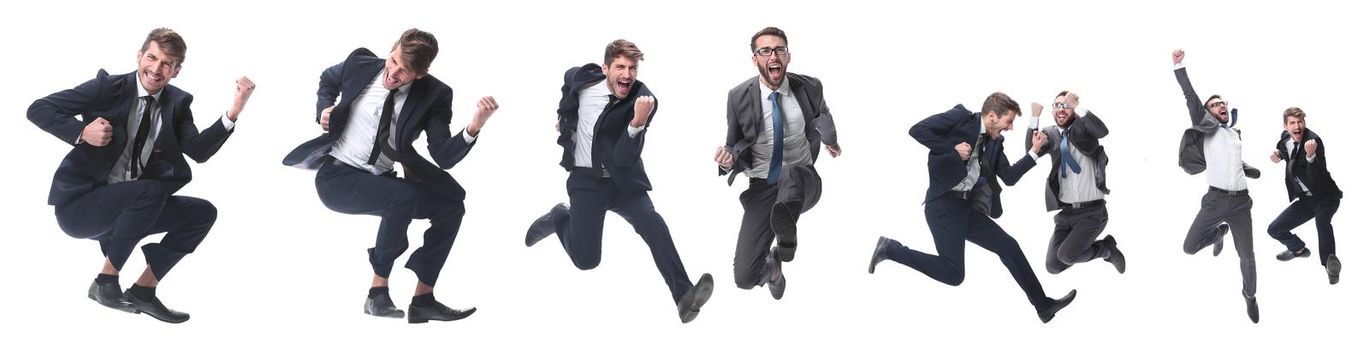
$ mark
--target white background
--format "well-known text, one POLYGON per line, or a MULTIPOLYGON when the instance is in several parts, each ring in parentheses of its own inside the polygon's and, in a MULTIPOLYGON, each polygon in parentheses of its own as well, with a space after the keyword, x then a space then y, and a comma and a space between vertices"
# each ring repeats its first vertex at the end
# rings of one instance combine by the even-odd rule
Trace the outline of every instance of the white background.
MULTIPOLYGON (((1004 345, 1137 348, 1163 344, 1199 348, 1238 346, 1315 348, 1356 342, 1366 308, 1364 210, 1357 126, 1367 75, 1361 11, 1317 2, 1291 6, 1179 1, 1026 3, 882 4, 871 1, 779 2, 549 2, 489 1, 479 3, 234 1, 225 3, 157 2, 10 2, 0 16, 6 83, 0 85, 3 143, 10 166, 2 174, 5 232, 0 237, 7 343, 43 348, 97 343, 116 347, 336 345, 351 347, 597 348, 920 347, 1004 345), (134 70, 136 50, 146 32, 161 25, 175 29, 189 41, 188 60, 174 84, 196 95, 197 125, 207 126, 231 101, 234 78, 246 75, 259 84, 230 141, 210 163, 194 165, 195 181, 178 193, 210 199, 220 210, 219 222, 203 245, 168 276, 158 293, 171 307, 192 313, 192 321, 177 326, 100 307, 83 296, 102 261, 95 242, 71 239, 60 231, 46 200, 52 172, 69 148, 22 118, 30 101, 86 81, 101 67, 117 75, 134 70), (467 320, 414 326, 361 313, 371 273, 364 250, 372 245, 378 218, 333 213, 318 202, 312 173, 279 165, 292 147, 319 134, 313 115, 318 74, 359 46, 386 53, 398 34, 412 26, 434 32, 442 49, 430 72, 456 89, 454 130, 466 123, 479 96, 493 95, 501 104, 473 152, 451 172, 469 191, 466 219, 438 287, 438 299, 454 307, 478 306, 480 311, 467 320), (1044 165, 1004 192, 1006 213, 998 222, 1019 240, 1051 297, 1078 288, 1079 299, 1044 326, 995 255, 968 245, 965 284, 952 288, 890 262, 874 276, 864 273, 876 237, 887 234, 919 250, 934 251, 920 205, 926 185, 925 149, 906 135, 912 123, 962 102, 976 110, 986 95, 1003 90, 1024 105, 1048 102, 1062 88, 1079 92, 1083 103, 1109 123, 1110 227, 1130 261, 1124 276, 1102 261, 1079 265, 1060 275, 1046 275, 1042 264, 1054 214, 1043 212, 1044 165), (603 45, 616 38, 632 39, 646 54, 639 76, 662 99, 644 154, 658 211, 665 217, 692 279, 711 271, 719 287, 696 321, 682 326, 644 244, 620 218, 605 221, 603 265, 592 271, 577 271, 554 242, 526 248, 522 243, 527 224, 566 197, 553 125, 563 69, 601 60, 603 45), (744 79, 756 79, 746 42, 755 31, 772 24, 789 32, 794 56, 789 70, 822 78, 846 155, 817 162, 825 183, 823 201, 801 220, 798 259, 785 266, 790 286, 784 301, 773 301, 764 289, 735 289, 731 272, 743 184, 730 188, 714 172, 711 154, 725 138, 724 93, 744 79), (1265 178, 1251 181, 1262 324, 1252 326, 1245 314, 1236 253, 1184 255, 1180 247, 1206 186, 1203 176, 1187 176, 1177 165, 1178 138, 1190 122, 1171 69, 1170 51, 1183 47, 1199 95, 1222 94, 1241 112, 1246 161, 1264 170, 1265 178), (1335 222, 1344 271, 1341 284, 1330 287, 1315 257, 1284 263, 1273 259, 1284 248, 1265 234, 1266 225, 1287 205, 1281 167, 1267 160, 1281 128, 1280 112, 1291 105, 1305 109, 1309 127, 1324 136, 1330 168, 1346 195, 1335 222)), ((396 267, 392 295, 406 307, 414 275, 396 267)), ((1009 156, 1018 158, 1025 117, 1008 136, 1009 156)), ((127 287, 144 264, 136 252, 122 281, 127 287)), ((419 221, 410 228, 415 248, 427 223, 419 221)), ((1296 231, 1318 251, 1310 224, 1296 231)))

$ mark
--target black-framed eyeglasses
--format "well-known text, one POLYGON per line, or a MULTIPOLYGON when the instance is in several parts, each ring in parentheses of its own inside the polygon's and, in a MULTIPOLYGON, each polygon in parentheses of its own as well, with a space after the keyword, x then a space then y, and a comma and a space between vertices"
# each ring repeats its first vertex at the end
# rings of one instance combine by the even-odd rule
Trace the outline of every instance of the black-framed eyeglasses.
POLYGON ((1069 105, 1065 103, 1061 102, 1053 103, 1053 107, 1056 109, 1069 109, 1069 105))
POLYGON ((754 51, 755 54, 761 56, 782 55, 780 56, 786 55, 790 52, 786 46, 773 47, 775 48, 766 47, 760 48, 754 51))
POLYGON ((1217 101, 1208 105, 1209 108, 1219 107, 1223 107, 1228 105, 1225 101, 1217 101))

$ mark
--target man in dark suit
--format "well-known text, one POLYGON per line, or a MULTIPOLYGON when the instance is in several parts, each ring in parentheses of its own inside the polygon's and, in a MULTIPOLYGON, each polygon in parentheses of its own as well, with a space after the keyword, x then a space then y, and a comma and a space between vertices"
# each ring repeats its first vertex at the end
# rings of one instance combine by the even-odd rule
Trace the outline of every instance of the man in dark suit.
MULTIPOLYGON (((1096 240, 1109 220, 1104 198, 1110 191, 1106 185, 1105 169, 1109 158, 1098 140, 1110 133, 1103 121, 1088 110, 1080 106, 1077 94, 1066 91, 1057 94, 1053 104, 1053 116, 1056 124, 1039 129, 1047 137, 1040 151, 1052 156, 1052 166, 1046 182, 1046 211, 1061 210, 1055 217, 1055 228, 1047 249, 1046 268, 1049 273, 1058 274, 1073 265, 1100 258, 1113 264, 1119 273, 1125 272, 1125 258, 1112 235, 1096 240)), ((1031 119, 1025 146, 1030 149, 1043 107, 1033 102, 1031 119)))
POLYGON ((825 144, 830 155, 835 157, 841 154, 833 121, 825 101, 821 82, 813 77, 786 72, 791 58, 786 34, 778 28, 766 27, 752 36, 751 45, 753 62, 760 73, 758 78, 749 78, 729 91, 727 110, 728 133, 725 145, 717 149, 715 156, 719 175, 732 174, 727 178, 730 186, 737 175, 744 174, 750 178, 748 189, 741 194, 740 199, 744 211, 734 259, 734 278, 738 287, 744 289, 768 284, 772 298, 781 299, 787 283, 781 269, 781 262, 793 260, 796 244, 796 225, 800 214, 812 208, 821 197, 822 181, 814 166, 819 153, 819 143, 825 144))
POLYGON ((633 43, 620 39, 606 46, 603 67, 592 63, 569 69, 564 75, 557 125, 560 134, 557 141, 564 149, 560 165, 570 173, 566 183, 570 204, 560 203, 531 224, 525 237, 525 245, 531 246, 554 233, 576 267, 585 270, 596 268, 601 261, 603 224, 606 212, 612 210, 630 223, 648 246, 658 269, 671 291, 681 322, 691 322, 712 294, 713 279, 707 272, 695 283, 691 283, 664 220, 656 211, 648 192, 652 188, 645 171, 641 155, 648 126, 656 110, 656 99, 646 85, 636 79, 639 62, 644 55, 633 43))
POLYGON ((192 95, 168 83, 178 75, 187 50, 183 38, 171 29, 159 28, 149 33, 138 52, 136 72, 111 76, 101 69, 93 80, 35 101, 28 110, 28 120, 73 147, 57 168, 47 204, 54 205, 59 226, 71 237, 97 240, 106 259, 103 268, 89 288, 88 297, 101 305, 127 312, 144 313, 164 322, 177 323, 187 321, 190 315, 167 308, 155 294, 156 286, 179 260, 196 249, 215 222, 217 209, 207 200, 174 194, 191 180, 191 170, 182 154, 188 155, 197 162, 205 162, 217 152, 231 134, 238 117, 256 86, 246 77, 238 79, 233 104, 224 115, 203 131, 197 130, 190 108, 192 95), (167 232, 161 241, 141 246, 148 265, 134 285, 121 294, 118 275, 139 240, 157 232, 167 232))
POLYGON ((1283 115, 1285 129, 1270 159, 1275 163, 1286 160, 1285 173, 1285 183, 1291 204, 1269 226, 1268 233, 1287 247, 1286 251, 1280 253, 1275 257, 1282 262, 1310 256, 1311 252, 1300 238, 1290 231, 1315 217, 1320 251, 1320 261, 1327 273, 1330 284, 1338 284, 1341 264, 1335 253, 1335 238, 1331 221, 1338 209, 1342 193, 1328 171, 1324 144, 1318 135, 1305 127, 1305 114, 1299 107, 1289 107, 1283 115))
POLYGON ((929 149, 928 164, 930 185, 925 196, 925 216, 932 234, 938 255, 933 255, 910 249, 897 241, 883 236, 878 239, 867 272, 874 273, 876 265, 886 259, 911 267, 942 283, 958 286, 965 278, 964 257, 965 242, 971 242, 997 254, 1029 299, 1043 323, 1051 321, 1056 313, 1072 302, 1077 292, 1073 290, 1060 300, 1047 297, 1017 242, 992 220, 1002 214, 999 178, 1011 187, 1035 164, 1046 136, 1038 131, 1033 133, 1032 146, 1027 155, 1012 164, 1004 153, 1002 131, 1011 130, 1013 121, 1020 112, 1018 104, 1006 95, 1000 92, 989 95, 979 113, 973 113, 960 104, 946 112, 934 115, 919 122, 910 129, 910 135, 929 149))
POLYGON ((453 310, 435 299, 433 289, 451 249, 464 215, 465 190, 443 169, 450 169, 467 155, 485 123, 498 107, 492 97, 481 98, 470 124, 456 136, 450 132, 452 89, 427 72, 438 51, 437 39, 431 34, 414 28, 402 33, 385 60, 363 48, 355 50, 341 63, 325 70, 320 78, 317 107, 319 123, 326 133, 297 147, 284 160, 283 164, 318 170, 315 182, 319 197, 329 209, 346 214, 379 216, 381 220, 375 246, 367 251, 374 274, 363 312, 374 316, 400 318, 405 317, 389 297, 388 281, 394 262, 408 248, 407 229, 413 219, 430 219, 431 227, 425 231, 423 245, 412 253, 405 266, 416 273, 418 280, 408 312, 408 323, 465 319, 476 309, 453 310), (436 165, 419 155, 413 145, 421 132, 426 134, 429 153, 436 165), (396 162, 404 167, 404 177, 396 177, 396 162))
POLYGON ((1256 287, 1256 273, 1252 238, 1251 209, 1254 203, 1248 193, 1245 177, 1259 178, 1260 172, 1242 161, 1242 143, 1240 131, 1234 128, 1237 121, 1236 109, 1229 109, 1220 95, 1213 95, 1203 102, 1194 90, 1182 61, 1186 55, 1181 49, 1172 52, 1175 76, 1184 94, 1192 125, 1184 134, 1181 140, 1179 165, 1189 174, 1205 172, 1209 188, 1202 200, 1201 207, 1186 236, 1183 249, 1188 254, 1193 254, 1210 245, 1215 256, 1221 252, 1226 233, 1232 233, 1240 263, 1243 282, 1242 294, 1246 303, 1248 317, 1256 324, 1259 319, 1258 305, 1255 297, 1256 287))

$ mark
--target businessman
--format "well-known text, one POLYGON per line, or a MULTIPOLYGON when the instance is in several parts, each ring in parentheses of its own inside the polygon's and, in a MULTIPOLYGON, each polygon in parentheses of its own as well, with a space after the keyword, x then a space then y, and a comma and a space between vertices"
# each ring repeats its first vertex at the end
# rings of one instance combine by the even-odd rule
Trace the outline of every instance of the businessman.
POLYGON ((1254 203, 1248 193, 1245 177, 1259 178, 1260 172, 1242 161, 1242 142, 1239 130, 1235 129, 1237 114, 1235 109, 1230 109, 1220 95, 1213 95, 1203 101, 1193 88, 1183 63, 1184 50, 1175 50, 1172 54, 1175 75, 1185 97, 1192 126, 1183 133, 1178 163, 1190 175, 1205 172, 1209 187, 1201 202, 1201 207, 1188 231, 1183 248, 1186 254, 1193 254, 1210 245, 1214 256, 1221 252, 1225 235, 1231 233, 1239 257, 1243 283, 1242 294, 1246 303, 1248 316, 1254 324, 1259 322, 1259 312, 1256 297, 1256 273, 1252 237, 1251 209, 1254 203))
MULTIPOLYGON (((1100 258, 1112 264, 1119 273, 1125 273, 1125 258, 1112 235, 1096 240, 1109 221, 1104 196, 1110 192, 1106 185, 1105 169, 1108 163, 1108 157, 1099 141, 1110 132, 1101 119, 1079 104, 1079 96, 1065 90, 1057 95, 1052 106, 1055 125, 1041 128, 1040 132, 1047 136, 1040 149, 1041 153, 1052 156, 1052 166, 1046 181, 1046 211, 1061 210, 1055 217, 1055 229, 1047 247, 1046 268, 1049 273, 1057 274, 1074 265, 1100 258)), ((1030 124, 1025 146, 1030 150, 1043 107, 1033 102, 1030 124)))
POLYGON ((389 295, 388 282, 395 261, 408 247, 407 230, 413 219, 428 219, 432 225, 424 233, 422 246, 413 251, 405 265, 419 278, 406 316, 409 323, 458 320, 473 314, 476 309, 452 309, 435 299, 433 289, 452 247, 464 215, 465 190, 443 169, 450 169, 467 155, 486 122, 499 106, 491 96, 480 99, 471 122, 455 136, 450 130, 453 89, 427 72, 439 50, 434 34, 411 28, 401 35, 384 59, 363 48, 356 49, 342 62, 325 70, 320 79, 316 109, 318 122, 325 133, 297 147, 282 162, 287 165, 317 170, 315 184, 320 200, 331 210, 345 214, 379 216, 380 220, 375 246, 368 251, 374 277, 362 311, 378 317, 403 318, 406 313, 396 307, 389 295), (421 133, 426 134, 429 155, 435 164, 420 156, 413 145, 421 133), (404 168, 403 177, 396 176, 398 167, 404 168))
POLYGON ((1275 163, 1286 160, 1285 173, 1285 183, 1291 203, 1269 226, 1268 233, 1287 247, 1286 251, 1280 253, 1275 257, 1281 261, 1309 257, 1311 253, 1304 242, 1290 230, 1315 218, 1320 250, 1319 255, 1321 263, 1327 273, 1330 284, 1338 284, 1342 264, 1336 256, 1334 232, 1331 221, 1339 206, 1342 193, 1328 171, 1323 139, 1306 127, 1304 111, 1297 107, 1290 107, 1283 112, 1284 131, 1270 159, 1275 163))
POLYGON ((601 261, 603 224, 606 212, 612 210, 632 225, 648 246, 658 269, 670 290, 681 322, 691 322, 712 294, 713 278, 707 272, 695 283, 691 283, 664 220, 656 211, 648 192, 652 187, 647 177, 641 156, 650 122, 655 113, 657 101, 645 84, 637 80, 638 66, 644 55, 634 43, 619 38, 606 46, 602 66, 592 63, 568 69, 563 78, 562 95, 557 112, 558 144, 564 148, 560 165, 569 172, 566 183, 570 204, 560 203, 531 224, 525 237, 525 245, 529 247, 554 233, 575 266, 583 270, 596 268, 601 261))
POLYGON ((137 70, 114 76, 101 69, 94 79, 35 101, 27 111, 29 121, 73 147, 56 170, 48 201, 62 230, 71 237, 98 241, 105 259, 101 270, 88 289, 88 297, 104 306, 127 312, 146 314, 164 322, 179 323, 189 320, 189 314, 168 308, 156 295, 156 289, 169 271, 186 255, 193 252, 206 236, 216 220, 217 208, 207 200, 175 194, 191 180, 191 170, 183 154, 202 164, 215 154, 233 132, 236 121, 256 87, 246 76, 237 80, 234 101, 225 113, 204 130, 197 129, 190 107, 193 96, 169 83, 178 75, 187 55, 185 39, 169 28, 152 29, 137 52, 137 70), (162 241, 141 246, 147 265, 132 287, 121 292, 119 274, 138 242, 147 236, 165 231, 162 241))
POLYGON ((911 136, 929 149, 928 164, 930 184, 925 197, 925 214, 938 254, 933 255, 910 249, 897 241, 883 236, 878 239, 867 270, 873 274, 877 265, 887 259, 908 266, 940 282, 954 286, 960 285, 965 277, 965 242, 971 242, 997 254, 1026 295, 1043 323, 1049 322, 1062 309, 1071 303, 1077 294, 1073 289, 1059 300, 1047 297, 1017 242, 993 220, 1002 214, 999 178, 1011 187, 1034 165, 1047 136, 1040 132, 1033 132, 1032 146, 1026 156, 1011 164, 1005 153, 1003 132, 1012 129, 1013 122, 1020 113, 1019 105, 1005 94, 1000 92, 989 95, 978 114, 961 105, 918 122, 909 131, 911 136))
POLYGON ((728 132, 725 145, 718 148, 715 155, 719 175, 732 174, 727 179, 730 186, 738 174, 749 176, 749 187, 740 196, 743 214, 734 260, 734 278, 738 287, 744 289, 767 284, 773 299, 782 299, 786 284, 780 262, 793 260, 796 244, 797 221, 800 215, 813 207, 821 196, 822 181, 814 166, 819 154, 818 144, 822 143, 833 158, 841 154, 833 121, 825 101, 821 81, 812 77, 788 72, 787 67, 792 57, 785 32, 775 27, 766 27, 751 37, 752 60, 759 72, 759 77, 748 78, 729 91, 727 109, 728 132))

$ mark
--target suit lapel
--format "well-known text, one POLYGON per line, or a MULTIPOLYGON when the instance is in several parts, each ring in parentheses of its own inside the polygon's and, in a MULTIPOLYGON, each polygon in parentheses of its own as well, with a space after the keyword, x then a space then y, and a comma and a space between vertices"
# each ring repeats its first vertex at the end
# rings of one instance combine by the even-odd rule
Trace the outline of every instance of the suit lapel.
POLYGON ((757 80, 755 79, 747 86, 750 92, 743 95, 750 97, 744 101, 744 105, 749 104, 753 117, 751 118, 752 140, 758 139, 759 135, 764 132, 764 113, 760 100, 764 98, 761 94, 757 80))
POLYGON ((791 92, 795 97, 800 107, 805 123, 805 130, 807 125, 811 125, 815 116, 810 105, 811 101, 806 91, 806 87, 799 80, 795 79, 791 76, 785 77, 789 81, 791 92))
POLYGON ((408 133, 417 128, 412 124, 417 121, 412 116, 418 105, 420 105, 426 96, 429 81, 425 78, 413 82, 405 98, 405 101, 398 116, 397 122, 398 130, 393 131, 397 148, 401 149, 405 148, 408 143, 403 141, 410 139, 408 133))
MULTIPOLYGON (((384 65, 384 61, 373 57, 359 60, 355 68, 358 73, 345 76, 339 102, 334 112, 341 112, 332 114, 330 124, 335 125, 341 125, 345 126, 350 117, 352 104, 381 71, 384 65)), ((340 133, 343 128, 333 128, 340 133)))

